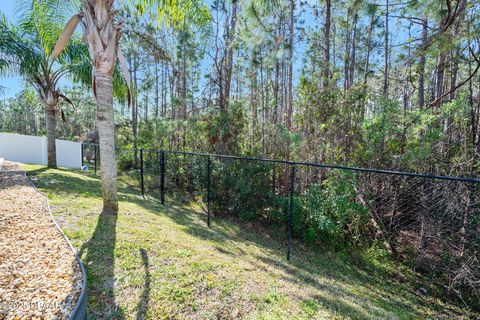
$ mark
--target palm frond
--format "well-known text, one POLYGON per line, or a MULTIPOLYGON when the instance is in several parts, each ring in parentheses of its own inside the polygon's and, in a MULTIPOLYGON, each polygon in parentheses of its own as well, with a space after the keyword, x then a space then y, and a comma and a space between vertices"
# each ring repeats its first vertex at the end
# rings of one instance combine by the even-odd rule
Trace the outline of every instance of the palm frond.
POLYGON ((59 62, 68 66, 69 74, 73 81, 81 84, 86 87, 91 87, 92 75, 92 64, 90 56, 84 50, 87 50, 83 44, 77 43, 79 44, 71 44, 67 49, 65 53, 60 57, 59 62))
POLYGON ((38 43, 36 43, 27 37, 14 26, 8 23, 8 22, 4 15, 0 15, 0 56, 2 60, 2 71, 15 69, 20 74, 33 77, 39 74, 39 68, 42 63, 43 55, 38 47, 38 43))
POLYGON ((65 22, 73 15, 72 11, 76 8, 75 4, 77 0, 19 0, 17 3, 17 8, 16 10, 19 15, 18 23, 19 29, 23 31, 27 37, 33 38, 40 43, 46 56, 50 55, 56 43, 62 32, 65 22))
MULTIPOLYGON (((62 33, 65 17, 70 10, 67 5, 77 0, 22 0, 18 2, 20 15, 17 25, 10 24, 5 17, 0 15, 0 74, 14 73, 20 75, 26 81, 34 85, 38 92, 49 90, 58 94, 57 86, 60 80, 66 73, 81 72, 77 77, 83 77, 83 70, 77 66, 81 65, 84 69, 88 65, 91 71, 91 64, 86 46, 77 39, 65 46, 58 47, 55 54, 60 56, 55 63, 49 59, 57 40, 62 33)), ((73 34, 74 27, 73 22, 68 31, 64 36, 70 38, 73 34)), ((66 96, 64 100, 68 102, 66 96)))
POLYGON ((54 61, 58 56, 67 46, 81 18, 80 14, 76 14, 68 21, 59 38, 56 43, 54 48, 51 54, 51 57, 54 61))

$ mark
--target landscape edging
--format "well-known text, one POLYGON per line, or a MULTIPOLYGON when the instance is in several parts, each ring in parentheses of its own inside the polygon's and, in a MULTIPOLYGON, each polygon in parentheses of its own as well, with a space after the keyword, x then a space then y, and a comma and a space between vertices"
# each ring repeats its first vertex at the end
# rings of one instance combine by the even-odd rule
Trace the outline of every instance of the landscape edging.
POLYGON ((49 215, 58 231, 66 241, 70 249, 75 256, 76 259, 81 271, 83 279, 82 284, 82 290, 74 308, 70 315, 69 320, 87 320, 87 306, 88 302, 87 291, 87 285, 86 281, 87 279, 85 269, 78 255, 76 250, 73 246, 68 238, 62 230, 56 221, 52 214, 50 205, 48 199, 48 197, 37 188, 34 183, 30 180, 25 171, 21 171, 24 175, 26 179, 33 188, 40 194, 45 198, 47 205, 49 215))

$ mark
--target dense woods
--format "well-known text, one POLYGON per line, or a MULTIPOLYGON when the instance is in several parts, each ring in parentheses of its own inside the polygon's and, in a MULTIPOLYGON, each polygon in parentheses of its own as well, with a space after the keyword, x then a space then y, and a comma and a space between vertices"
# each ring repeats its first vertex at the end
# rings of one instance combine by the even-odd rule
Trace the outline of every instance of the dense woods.
POLYGON ((211 151, 220 153, 253 154, 268 157, 335 163, 347 163, 373 167, 399 168, 424 172, 472 175, 475 167, 478 148, 478 77, 475 72, 478 66, 478 45, 476 37, 477 5, 472 2, 376 3, 358 1, 327 3, 290 3, 226 2, 214 3, 211 9, 211 22, 205 25, 185 24, 153 33, 148 31, 127 33, 130 42, 141 45, 127 48, 126 53, 137 92, 131 112, 133 145, 144 139, 142 132, 156 131, 155 138, 141 141, 157 147, 163 144, 165 148, 211 151))
MULTIPOLYGON (((186 16, 183 22, 169 27, 157 23, 154 12, 148 11, 141 15, 128 4, 119 12, 124 21, 122 47, 133 84, 133 108, 128 108, 124 94, 117 106, 117 129, 129 134, 129 144, 175 149, 261 155, 267 157, 391 168, 443 174, 474 175, 480 145, 478 104, 479 86, 478 4, 474 1, 431 1, 398 3, 358 1, 294 2, 220 1, 186 16), (130 127, 130 132, 119 128, 126 125, 130 127)), ((68 135, 78 139, 96 128, 89 121, 80 132, 71 131, 68 135)), ((15 118, 15 113, 9 111, 10 102, 3 100, 2 118, 15 118)), ((12 130, 6 121, 2 121, 2 131, 12 130)), ((70 75, 72 80, 83 80, 75 73, 70 75)))
MULTIPOLYGON (((132 100, 129 106, 125 85, 119 85, 115 108, 116 139, 118 147, 194 151, 398 170, 446 175, 478 177, 480 166, 480 2, 473 0, 369 1, 365 0, 311 1, 279 0, 214 0, 207 3, 186 0, 179 19, 170 24, 161 12, 130 3, 119 3, 119 17, 123 22, 121 49, 128 65, 132 100)), ((428 184, 415 180, 346 175, 340 172, 305 170, 297 177, 299 188, 297 237, 311 243, 333 243, 339 238, 344 246, 373 247, 378 241, 386 242, 391 254, 413 250, 420 270, 435 274, 448 294, 469 307, 479 308, 480 268, 478 250, 480 221, 478 213, 478 187, 459 184, 428 184), (462 249, 446 250, 448 258, 431 248, 442 241, 463 243, 462 249), (458 215, 441 221, 432 211, 458 215), (375 209, 366 203, 376 192, 378 196, 375 209), (451 206, 467 206, 465 210, 451 211, 451 206), (424 199, 442 199, 433 204, 424 199), (376 211, 373 221, 368 211, 376 211)), ((241 196, 217 195, 218 213, 232 207, 233 198, 245 217, 279 221, 278 216, 265 216, 265 212, 280 212, 285 206, 285 192, 288 188, 288 171, 282 167, 235 166, 217 163, 218 184, 222 190, 235 189, 241 196), (259 195, 269 196, 268 201, 261 201, 259 195), (256 186, 245 189, 242 183, 256 186)), ((65 109, 66 123, 58 123, 57 136, 98 144, 91 84, 72 72, 66 90, 76 109, 65 109)), ((16 96, 3 100, 0 112, 0 131, 39 134, 45 134, 44 112, 30 85, 16 96)), ((139 156, 135 149, 129 157, 119 156, 121 170, 138 168, 139 156)), ((184 173, 175 183, 196 179, 184 173)), ((0 54, 0 67, 9 61, 0 54)))

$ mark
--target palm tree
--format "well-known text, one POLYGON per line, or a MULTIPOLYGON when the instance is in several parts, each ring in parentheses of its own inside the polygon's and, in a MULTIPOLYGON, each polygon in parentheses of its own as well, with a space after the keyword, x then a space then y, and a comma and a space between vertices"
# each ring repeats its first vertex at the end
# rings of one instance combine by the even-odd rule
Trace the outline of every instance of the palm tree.
MULTIPOLYGON (((82 7, 81 12, 73 17, 65 28, 57 43, 53 57, 60 53, 67 44, 70 37, 73 33, 77 21, 81 21, 84 32, 84 39, 88 47, 93 67, 92 73, 93 77, 92 82, 97 104, 97 126, 99 133, 101 180, 102 178, 103 210, 118 212, 117 177, 115 154, 114 123, 113 92, 113 80, 115 67, 118 59, 122 72, 130 88, 130 81, 128 68, 119 44, 121 35, 122 22, 118 20, 117 13, 114 7, 115 0, 81 0, 82 7)), ((197 17, 198 21, 207 21, 210 17, 208 11, 205 6, 200 6, 195 0, 167 1, 159 0, 137 1, 131 0, 142 15, 148 7, 154 7, 158 18, 168 24, 172 25, 183 22, 188 14, 197 17)))
POLYGON ((103 198, 103 209, 118 212, 117 183, 117 177, 115 155, 114 122, 113 93, 113 75, 116 65, 116 61, 119 50, 119 41, 121 34, 121 24, 114 21, 115 15, 113 8, 113 0, 95 1, 97 0, 82 0, 83 7, 81 16, 84 29, 85 39, 89 49, 93 67, 93 86, 96 93, 97 111, 97 125, 99 133, 100 156, 101 160, 100 166, 101 171, 103 198))
POLYGON ((55 143, 57 119, 60 115, 65 122, 65 117, 60 105, 60 100, 73 104, 61 91, 59 87, 59 82, 61 78, 75 67, 77 61, 83 61, 88 58, 87 52, 79 41, 73 41, 57 61, 52 60, 52 50, 58 37, 62 33, 63 21, 63 14, 68 12, 68 8, 65 3, 58 0, 32 0, 19 3, 22 13, 17 25, 10 24, 4 16, 0 16, 0 73, 13 73, 22 76, 24 80, 34 87, 45 108, 47 135, 48 167, 56 167, 56 150, 55 143))

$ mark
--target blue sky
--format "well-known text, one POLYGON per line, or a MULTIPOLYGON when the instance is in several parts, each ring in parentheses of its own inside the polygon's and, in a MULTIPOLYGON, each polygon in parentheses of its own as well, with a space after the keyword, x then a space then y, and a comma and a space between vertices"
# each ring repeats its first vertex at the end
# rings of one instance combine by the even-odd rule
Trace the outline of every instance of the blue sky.
MULTIPOLYGON (((3 93, 0 97, 4 99, 14 96, 18 92, 25 86, 20 77, 12 76, 10 77, 0 77, 0 86, 4 88, 3 93)), ((0 0, 0 12, 7 17, 8 20, 14 21, 15 13, 16 0, 0 0)), ((297 79, 302 62, 303 55, 305 48, 305 43, 301 42, 296 44, 295 53, 295 79, 297 79)), ((401 30, 396 23, 395 19, 391 19, 392 28, 391 35, 394 43, 402 42, 406 40, 406 35, 398 32, 401 30)), ((312 26, 318 24, 314 19, 310 10, 308 10, 302 13, 302 19, 306 20, 306 26, 308 25, 312 26)), ((212 65, 208 62, 208 58, 206 58, 202 65, 202 68, 212 65)), ((373 53, 372 62, 381 57, 378 54, 373 53)), ((306 1, 312 5, 318 2, 316 0, 308 0, 306 1)), ((201 73, 206 73, 203 69, 201 73)))
MULTIPOLYGON (((15 77, 0 77, 0 86, 5 87, 2 98, 8 98, 16 94, 23 86, 22 81, 19 77, 13 76, 15 77)), ((14 10, 15 6, 15 0, 0 0, 0 12, 7 17, 7 19, 11 21, 15 16, 14 10)))
POLYGON ((0 11, 6 16, 10 19, 11 18, 15 15, 14 14, 15 1, 9 0, 5 1, 5 0, 1 1, 0 2, 0 11))

